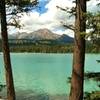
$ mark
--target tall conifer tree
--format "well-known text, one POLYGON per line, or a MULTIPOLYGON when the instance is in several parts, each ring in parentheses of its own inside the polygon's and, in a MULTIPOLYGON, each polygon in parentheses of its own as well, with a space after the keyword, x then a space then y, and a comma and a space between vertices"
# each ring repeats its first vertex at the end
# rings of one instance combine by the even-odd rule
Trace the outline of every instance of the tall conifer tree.
POLYGON ((74 40, 75 44, 74 48, 73 61, 73 68, 72 73, 71 88, 69 100, 83 100, 83 93, 84 73, 85 53, 85 36, 84 34, 86 30, 86 0, 76 0, 76 9, 75 24, 75 42, 74 40))
POLYGON ((1 0, 0 3, 1 9, 0 7, 1 11, 1 30, 2 42, 2 46, 3 50, 4 60, 5 72, 6 78, 7 92, 7 99, 10 100, 15 100, 15 91, 14 87, 13 78, 11 64, 10 55, 9 50, 8 39, 7 26, 6 17, 6 13, 5 0, 1 0))

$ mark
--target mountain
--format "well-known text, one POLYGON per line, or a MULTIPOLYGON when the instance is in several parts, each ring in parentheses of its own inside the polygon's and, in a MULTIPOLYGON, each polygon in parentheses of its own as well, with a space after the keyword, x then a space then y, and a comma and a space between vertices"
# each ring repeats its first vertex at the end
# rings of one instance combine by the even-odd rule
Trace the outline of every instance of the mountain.
POLYGON ((54 33, 53 34, 50 30, 46 29, 39 29, 39 30, 29 33, 21 33, 16 35, 16 38, 19 39, 28 39, 41 40, 54 40, 60 37, 61 36, 54 33))
POLYGON ((44 29, 40 29, 36 31, 29 33, 21 32, 23 33, 18 33, 11 35, 9 35, 9 39, 26 39, 39 40, 53 40, 60 43, 73 42, 73 38, 72 38, 67 35, 63 34, 64 35, 59 35, 55 33, 54 33, 51 31, 45 28, 44 29))
POLYGON ((71 37, 65 34, 61 35, 57 40, 57 41, 65 43, 70 43, 74 42, 74 39, 71 37))

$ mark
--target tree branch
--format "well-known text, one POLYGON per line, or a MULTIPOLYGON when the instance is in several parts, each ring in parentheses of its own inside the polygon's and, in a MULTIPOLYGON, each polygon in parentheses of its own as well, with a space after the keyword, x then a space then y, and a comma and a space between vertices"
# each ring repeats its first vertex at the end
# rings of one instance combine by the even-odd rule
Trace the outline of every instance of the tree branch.
POLYGON ((72 25, 63 24, 64 27, 69 29, 73 31, 75 31, 75 27, 72 25))
POLYGON ((59 6, 56 6, 57 8, 63 11, 67 11, 68 10, 67 6, 66 9, 59 6))
POLYGON ((21 25, 14 23, 7 23, 7 26, 13 26, 17 28, 20 28, 21 26, 21 25))
POLYGON ((70 25, 62 25, 65 27, 69 29, 74 31, 75 29, 70 25))

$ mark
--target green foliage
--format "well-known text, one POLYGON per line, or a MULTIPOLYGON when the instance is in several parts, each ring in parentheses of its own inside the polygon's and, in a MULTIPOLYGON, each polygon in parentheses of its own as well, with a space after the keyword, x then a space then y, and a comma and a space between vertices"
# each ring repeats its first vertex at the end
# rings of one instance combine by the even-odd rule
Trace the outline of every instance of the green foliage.
POLYGON ((91 29, 91 30, 88 35, 88 36, 92 41, 92 43, 99 46, 100 44, 100 12, 94 14, 89 12, 87 15, 87 29, 91 29))
MULTIPOLYGON (((100 72, 88 72, 86 73, 85 74, 85 80, 93 80, 97 82, 98 84, 97 83, 99 89, 100 87, 100 72)), ((100 100, 100 91, 94 91, 90 92, 85 92, 84 95, 84 100, 100 100)), ((67 81, 68 79, 67 83, 68 81, 70 84, 71 81, 71 77, 68 77, 67 81)))
POLYGON ((71 77, 68 77, 67 79, 67 83, 71 83, 71 77))
POLYGON ((0 91, 3 91, 1 90, 7 86, 0 83, 0 91))
MULTIPOLYGON (((97 82, 98 88, 100 88, 100 72, 89 72, 85 73, 85 78, 83 79, 88 80, 93 80, 97 82)), ((100 100, 100 91, 93 91, 91 92, 84 92, 84 100, 100 100)), ((67 82, 71 83, 71 77, 68 77, 67 81, 68 80, 67 82)))
POLYGON ((85 73, 85 78, 88 79, 92 79, 96 81, 100 81, 100 72, 89 72, 85 73))
POLYGON ((85 95, 84 100, 100 100, 100 91, 94 91, 90 93, 86 92, 85 95))
MULTIPOLYGON (((21 39, 23 40, 15 40, 11 39, 13 40, 9 40, 10 51, 13 52, 30 52, 45 53, 62 53, 73 52, 73 43, 61 43, 61 44, 54 42, 56 41, 45 40, 41 41, 43 40, 38 41, 30 40, 25 39, 27 40, 23 39, 25 40, 21 39)), ((3 49, 1 48, 0 48, 1 50, 3 49)), ((2 47, 1 45, 0 47, 2 47)))
POLYGON ((32 0, 34 1, 30 0, 5 0, 7 5, 14 5, 22 7, 24 7, 28 5, 30 6, 31 5, 36 5, 38 2, 38 0, 32 0))
POLYGON ((10 47, 10 51, 13 52, 30 52, 43 53, 63 53, 72 52, 72 49, 70 49, 71 47, 70 45, 70 48, 66 46, 68 45, 65 46, 57 45, 51 45, 53 46, 47 45, 43 45, 37 44, 39 45, 35 44, 32 44, 34 45, 21 45, 14 47, 10 47))
MULTIPOLYGON (((69 53, 67 52, 71 53, 73 52, 74 44, 72 43, 59 43, 59 42, 57 43, 56 41, 46 40, 39 40, 37 41, 25 39, 22 39, 18 40, 20 39, 16 40, 13 39, 9 40, 10 50, 12 52, 35 52, 40 53, 38 52, 43 53, 69 53)), ((92 41, 87 41, 86 46, 86 52, 89 53, 100 53, 100 46, 95 45, 90 42, 92 41)), ((2 47, 1 40, 0 41, 0 51, 2 51, 2 47)))
POLYGON ((93 44, 92 41, 90 41, 86 43, 86 53, 100 53, 100 46, 93 44))

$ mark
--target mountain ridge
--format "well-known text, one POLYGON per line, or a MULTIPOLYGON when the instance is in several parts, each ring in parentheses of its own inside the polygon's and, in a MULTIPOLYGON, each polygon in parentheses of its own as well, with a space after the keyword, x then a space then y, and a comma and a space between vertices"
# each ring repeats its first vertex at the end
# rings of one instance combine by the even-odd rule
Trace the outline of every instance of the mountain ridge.
POLYGON ((9 39, 26 39, 39 40, 54 40, 58 42, 65 42, 63 43, 69 42, 73 42, 73 38, 65 34, 60 35, 56 33, 54 33, 48 29, 44 28, 45 29, 40 29, 33 32, 27 33, 26 32, 18 33, 11 35, 9 35, 9 39))

